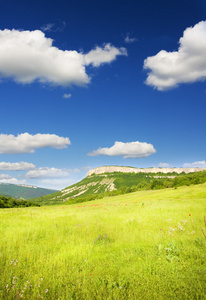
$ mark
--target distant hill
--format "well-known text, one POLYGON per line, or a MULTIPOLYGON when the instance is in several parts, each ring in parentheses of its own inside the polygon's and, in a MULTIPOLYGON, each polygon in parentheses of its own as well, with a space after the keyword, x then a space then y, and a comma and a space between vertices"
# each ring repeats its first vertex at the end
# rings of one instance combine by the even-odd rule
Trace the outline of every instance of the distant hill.
POLYGON ((56 190, 41 188, 34 186, 22 185, 18 185, 6 183, 0 183, 0 195, 2 195, 16 198, 17 199, 28 199, 35 198, 50 194, 56 192, 56 190))
POLYGON ((81 181, 53 194, 48 195, 30 200, 40 204, 47 205, 60 204, 66 202, 70 203, 86 201, 86 199, 90 200, 95 198, 124 193, 140 190, 152 189, 156 189, 202 183, 206 181, 206 171, 198 170, 199 172, 185 174, 184 169, 176 171, 176 168, 168 170, 171 172, 165 172, 165 169, 158 168, 155 172, 148 172, 148 169, 141 169, 141 172, 134 172, 135 168, 130 168, 131 170, 129 173, 126 166, 127 172, 123 172, 125 167, 108 167, 101 167, 90 171, 87 173, 87 177, 82 180, 81 181), (116 172, 113 170, 120 170, 117 168, 121 168, 121 171, 116 172))

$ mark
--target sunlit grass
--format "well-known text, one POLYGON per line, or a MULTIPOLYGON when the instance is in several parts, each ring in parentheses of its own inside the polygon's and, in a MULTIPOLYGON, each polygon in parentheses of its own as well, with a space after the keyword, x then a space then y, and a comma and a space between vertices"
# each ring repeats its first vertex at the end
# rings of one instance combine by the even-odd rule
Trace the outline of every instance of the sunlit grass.
POLYGON ((206 269, 205 261, 206 257, 206 240, 201 231, 206 213, 206 184, 202 185, 156 191, 139 192, 68 206, 59 206, 35 208, 5 209, 0 211, 1 244, 0 251, 0 299, 133 299, 205 299, 206 269))

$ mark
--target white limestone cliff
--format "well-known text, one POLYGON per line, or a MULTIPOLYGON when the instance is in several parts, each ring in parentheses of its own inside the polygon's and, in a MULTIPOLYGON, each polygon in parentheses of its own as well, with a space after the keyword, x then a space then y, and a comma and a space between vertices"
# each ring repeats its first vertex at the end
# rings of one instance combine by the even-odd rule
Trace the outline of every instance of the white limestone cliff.
POLYGON ((180 174, 181 172, 190 173, 197 172, 206 170, 206 168, 140 168, 127 167, 111 166, 102 166, 104 167, 100 167, 93 169, 92 169, 87 172, 87 176, 89 176, 93 174, 97 174, 110 173, 117 172, 130 173, 134 172, 135 173, 141 173, 139 172, 146 173, 159 173, 157 172, 166 173, 170 173, 175 172, 180 174))

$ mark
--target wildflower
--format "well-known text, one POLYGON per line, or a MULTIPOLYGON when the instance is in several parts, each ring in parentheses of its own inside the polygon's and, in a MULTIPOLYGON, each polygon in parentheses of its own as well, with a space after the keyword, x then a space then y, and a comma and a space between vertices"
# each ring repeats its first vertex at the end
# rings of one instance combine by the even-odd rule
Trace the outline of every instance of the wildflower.
POLYGON ((194 235, 195 233, 194 229, 192 232, 189 232, 188 230, 188 234, 194 235))
POLYGON ((13 259, 10 264, 16 265, 18 262, 18 260, 13 259))
POLYGON ((186 229, 182 228, 184 227, 180 225, 180 223, 178 223, 178 228, 183 231, 184 230, 186 229))
POLYGON ((188 215, 191 216, 191 214, 188 215))
POLYGON ((48 289, 46 289, 45 292, 46 294, 48 291, 48 289))
POLYGON ((92 274, 89 275, 92 276, 92 274))

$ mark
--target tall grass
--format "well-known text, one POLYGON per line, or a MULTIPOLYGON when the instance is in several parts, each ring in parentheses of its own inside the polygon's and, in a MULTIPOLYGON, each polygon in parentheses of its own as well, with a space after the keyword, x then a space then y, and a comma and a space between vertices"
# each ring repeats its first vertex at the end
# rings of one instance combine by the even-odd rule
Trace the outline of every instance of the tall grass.
POLYGON ((206 240, 201 230, 204 225, 204 215, 206 215, 206 184, 194 186, 156 191, 147 191, 106 198, 76 205, 33 208, 5 209, 0 211, 0 299, 112 299, 206 299, 205 287, 206 281, 206 240))

